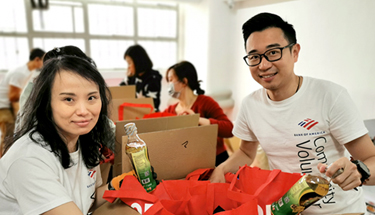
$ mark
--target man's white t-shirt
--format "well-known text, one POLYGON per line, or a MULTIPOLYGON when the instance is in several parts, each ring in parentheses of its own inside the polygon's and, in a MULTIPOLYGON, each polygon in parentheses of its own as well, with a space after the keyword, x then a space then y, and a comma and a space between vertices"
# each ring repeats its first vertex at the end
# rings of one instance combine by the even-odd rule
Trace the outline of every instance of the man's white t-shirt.
POLYGON ((23 110, 25 104, 30 95, 33 88, 35 79, 39 76, 40 72, 41 71, 35 70, 34 70, 31 75, 26 82, 25 86, 24 86, 20 96, 19 103, 19 109, 22 110, 23 110))
MULTIPOLYGON (((279 169, 285 172, 304 173, 315 175, 321 175, 317 168, 318 163, 330 164, 342 157, 351 157, 343 144, 345 144, 364 135, 368 132, 365 126, 357 108, 344 88, 334 83, 309 77, 304 77, 302 87, 291 97, 282 101, 272 101, 268 97, 265 89, 260 89, 245 97, 242 103, 240 111, 234 125, 233 134, 242 140, 251 141, 258 141, 268 157, 270 169, 279 169)), ((365 212, 365 206, 362 189, 345 191, 335 184, 331 183, 329 193, 322 199, 307 209, 303 214, 332 214, 358 212, 365 212)))
MULTIPOLYGON (((95 191, 97 187, 101 186, 102 180, 99 166, 89 170, 84 164, 80 150, 70 154, 72 160, 74 165, 67 169, 63 168, 59 160, 52 152, 31 140, 27 134, 16 142, 0 160, 0 214, 15 215, 28 215, 41 214, 63 204, 73 201, 84 214, 87 214, 95 198, 95 191)), ((36 138, 43 144, 45 144, 40 138, 36 138)), ((32 137, 37 137, 37 134, 32 137)))
POLYGON ((26 83, 31 74, 32 74, 28 69, 27 65, 26 64, 13 70, 8 71, 5 75, 5 76, 0 82, 0 108, 10 108, 11 106, 8 95, 9 93, 9 86, 11 85, 22 89, 26 83))

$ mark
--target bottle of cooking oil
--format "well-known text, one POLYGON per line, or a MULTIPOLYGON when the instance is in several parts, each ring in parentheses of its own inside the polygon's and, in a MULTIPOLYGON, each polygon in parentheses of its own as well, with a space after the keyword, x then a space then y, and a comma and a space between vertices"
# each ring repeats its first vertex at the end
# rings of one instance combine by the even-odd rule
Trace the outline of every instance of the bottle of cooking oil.
POLYGON ((140 139, 137 133, 137 128, 135 123, 127 123, 124 127, 126 134, 128 137, 128 141, 126 147, 126 153, 130 159, 131 162, 138 178, 138 179, 147 192, 153 191, 156 187, 156 182, 153 177, 146 144, 142 139, 140 139))
MULTIPOLYGON (((271 213, 274 215, 294 215, 300 213, 313 204, 318 201, 326 195, 327 195, 331 181, 345 171, 342 167, 333 174, 329 181, 324 173, 319 176, 309 174, 305 175, 296 182, 279 200, 271 204, 271 213)), ((332 165, 328 165, 325 170, 326 171, 332 165)))
POLYGON ((319 200, 327 194, 329 189, 329 181, 321 176, 316 176, 308 174, 302 177, 290 188, 288 192, 283 195, 279 200, 271 204, 271 211, 273 215, 295 215, 300 213, 308 207, 314 203, 319 200))
MULTIPOLYGON (((271 211, 273 215, 295 215, 300 213, 317 201, 324 197, 328 193, 329 187, 331 180, 340 175, 344 171, 342 167, 333 174, 330 180, 327 180, 327 176, 325 174, 321 174, 321 176, 316 176, 308 174, 304 176, 291 187, 289 191, 282 196, 279 200, 271 204, 271 211)), ((332 165, 328 165, 325 170, 326 171, 332 165)))

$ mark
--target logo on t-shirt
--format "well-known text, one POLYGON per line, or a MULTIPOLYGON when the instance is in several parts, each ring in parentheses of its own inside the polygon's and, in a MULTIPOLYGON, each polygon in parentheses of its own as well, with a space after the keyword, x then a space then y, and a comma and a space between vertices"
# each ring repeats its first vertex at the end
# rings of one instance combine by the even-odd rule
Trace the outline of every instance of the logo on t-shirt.
POLYGON ((319 122, 316 121, 309 118, 308 118, 304 120, 299 123, 298 125, 309 130, 313 127, 319 123, 319 122))
POLYGON ((89 170, 88 176, 92 178, 93 178, 96 172, 95 170, 89 170))

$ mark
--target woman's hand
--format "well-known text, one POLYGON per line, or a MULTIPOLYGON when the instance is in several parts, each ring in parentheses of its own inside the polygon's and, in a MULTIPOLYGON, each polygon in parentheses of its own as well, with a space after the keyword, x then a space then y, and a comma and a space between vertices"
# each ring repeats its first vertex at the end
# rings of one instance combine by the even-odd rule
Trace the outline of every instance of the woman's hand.
POLYGON ((192 110, 190 109, 186 109, 184 110, 177 115, 192 115, 196 113, 192 110))

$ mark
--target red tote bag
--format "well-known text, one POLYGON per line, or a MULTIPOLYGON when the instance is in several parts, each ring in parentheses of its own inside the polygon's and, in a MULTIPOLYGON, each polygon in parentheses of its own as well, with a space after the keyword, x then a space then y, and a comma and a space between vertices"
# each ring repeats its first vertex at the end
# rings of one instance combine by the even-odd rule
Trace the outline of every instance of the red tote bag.
MULTIPOLYGON (((118 198, 128 205, 136 210, 141 214, 146 215, 197 215, 213 215, 218 208, 222 209, 226 215, 257 214, 257 200, 253 197, 245 203, 240 202, 235 199, 228 198, 230 184, 228 183, 210 183, 209 181, 189 180, 172 180, 162 181, 153 192, 147 193, 142 186, 134 176, 125 176, 121 189, 116 191, 105 191, 103 198, 112 203, 118 198)), ((231 195, 242 195, 236 188, 231 189, 237 192, 231 195)), ((206 170, 212 171, 212 169, 206 169, 200 173, 206 176, 206 170)), ((192 175, 199 174, 197 172, 192 175)), ((221 211, 216 214, 221 214, 221 211)))
POLYGON ((287 173, 277 169, 273 170, 265 170, 255 167, 250 167, 246 165, 239 169, 232 181, 230 185, 230 198, 234 199, 241 202, 245 202, 252 198, 250 197, 254 195, 258 202, 258 208, 259 214, 266 214, 266 206, 269 205, 278 200, 296 183, 303 175, 299 173, 287 173), (240 190, 240 195, 238 194, 238 190, 240 190))
POLYGON ((115 191, 109 190, 105 191, 103 198, 112 203, 118 198, 119 198, 126 204, 135 209, 140 213, 146 215, 166 215, 173 214, 188 215, 189 213, 188 204, 192 197, 189 192, 189 188, 210 183, 207 181, 199 181, 177 180, 162 181, 153 192, 147 193, 135 176, 126 176, 123 181, 120 189, 115 191))
MULTIPOLYGON (((226 183, 211 183, 204 186, 197 186, 190 188, 190 192, 192 196, 190 203, 195 205, 198 207, 189 207, 190 211, 189 210, 190 214, 204 214, 239 215, 257 214, 257 207, 258 203, 256 198, 252 195, 241 193, 242 192, 233 186, 230 190, 230 185, 232 181, 236 174, 230 173, 225 174, 226 183), (219 207, 223 212, 214 213, 219 207), (199 196, 202 198, 193 198, 199 196)), ((206 168, 204 169, 198 169, 192 172, 186 176, 185 180, 208 180, 212 173, 214 169, 210 168, 206 168)))

